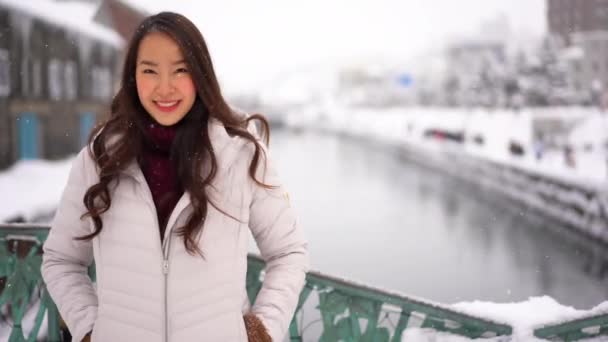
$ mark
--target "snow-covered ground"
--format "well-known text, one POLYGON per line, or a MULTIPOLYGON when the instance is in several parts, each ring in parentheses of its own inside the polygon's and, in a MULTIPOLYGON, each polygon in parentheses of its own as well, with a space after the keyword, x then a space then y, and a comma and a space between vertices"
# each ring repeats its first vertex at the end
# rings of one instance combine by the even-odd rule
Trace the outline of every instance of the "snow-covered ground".
MULTIPOLYGON (((606 142, 608 141, 608 114, 602 114, 592 109, 528 109, 517 112, 506 110, 477 110, 434 108, 360 108, 326 104, 288 114, 287 124, 294 127, 310 127, 340 133, 345 133, 396 144, 408 144, 425 148, 446 148, 445 140, 429 138, 425 133, 432 129, 463 134, 464 141, 457 146, 471 155, 520 168, 550 178, 556 178, 561 181, 591 189, 606 188, 608 177, 608 158, 606 142), (557 138, 562 139, 557 144, 572 146, 572 164, 568 162, 563 148, 544 146, 535 139, 533 131, 543 120, 547 122, 551 121, 573 126, 570 130, 557 138), (524 156, 512 155, 509 151, 509 145, 512 141, 520 144, 526 151, 524 156), (483 137, 484 143, 480 144, 474 142, 475 137, 483 137), (542 158, 536 159, 536 150, 541 150, 542 158)), ((455 148, 455 144, 451 144, 448 148, 455 148)))
POLYGON ((30 222, 49 215, 53 213, 60 199, 62 191, 66 184, 72 161, 72 157, 59 161, 31 160, 20 161, 7 170, 0 173, 0 222, 22 218, 26 221, 30 222))

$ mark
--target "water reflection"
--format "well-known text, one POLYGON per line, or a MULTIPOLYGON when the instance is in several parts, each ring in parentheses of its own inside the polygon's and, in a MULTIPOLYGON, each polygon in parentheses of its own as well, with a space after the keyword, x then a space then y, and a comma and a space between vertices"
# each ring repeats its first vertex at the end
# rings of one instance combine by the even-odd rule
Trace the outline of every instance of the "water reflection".
POLYGON ((608 249, 543 220, 536 215, 503 198, 473 186, 443 176, 439 173, 401 160, 395 152, 350 139, 307 133, 296 135, 286 132, 274 132, 271 152, 291 193, 291 197, 309 239, 314 268, 409 294, 447 303, 475 299, 501 302, 526 300, 529 296, 550 295, 562 303, 580 308, 589 308, 608 298, 608 282, 605 276, 608 264, 608 249))

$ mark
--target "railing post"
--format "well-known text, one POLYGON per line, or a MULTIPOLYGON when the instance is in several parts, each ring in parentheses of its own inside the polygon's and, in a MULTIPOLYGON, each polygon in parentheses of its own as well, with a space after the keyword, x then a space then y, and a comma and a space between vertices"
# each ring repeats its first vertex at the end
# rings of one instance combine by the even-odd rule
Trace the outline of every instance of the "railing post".
POLYGON ((47 313, 48 335, 48 341, 53 342, 60 342, 61 340, 59 313, 55 304, 52 300, 45 286, 43 295, 45 299, 45 303, 47 306, 47 313))
POLYGON ((407 326, 409 321, 410 315, 411 315, 410 311, 405 308, 407 307, 403 307, 400 316, 398 323, 395 329, 393 337, 391 341, 392 342, 401 342, 403 332, 407 326))

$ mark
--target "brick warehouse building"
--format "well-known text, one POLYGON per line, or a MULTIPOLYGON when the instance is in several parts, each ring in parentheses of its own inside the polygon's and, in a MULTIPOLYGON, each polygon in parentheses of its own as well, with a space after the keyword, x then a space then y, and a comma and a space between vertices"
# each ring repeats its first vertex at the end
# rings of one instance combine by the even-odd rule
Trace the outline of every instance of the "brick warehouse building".
POLYGON ((110 100, 116 89, 124 44, 145 14, 120 0, 78 0, 32 0, 28 1, 10 0, 0 0, 0 169, 8 167, 17 160, 38 158, 55 159, 77 152, 84 144, 89 133, 96 121, 107 113, 110 100))
POLYGON ((559 42, 567 49, 565 55, 569 56, 567 60, 570 88, 579 93, 585 94, 591 103, 599 105, 608 90, 608 0, 547 0, 547 16, 548 30, 552 37, 559 37, 559 42))
POLYGON ((563 42, 568 46, 571 42, 571 34, 579 32, 602 31, 608 31, 608 0, 547 0, 547 17, 548 29, 550 33, 555 34, 562 38, 563 42))

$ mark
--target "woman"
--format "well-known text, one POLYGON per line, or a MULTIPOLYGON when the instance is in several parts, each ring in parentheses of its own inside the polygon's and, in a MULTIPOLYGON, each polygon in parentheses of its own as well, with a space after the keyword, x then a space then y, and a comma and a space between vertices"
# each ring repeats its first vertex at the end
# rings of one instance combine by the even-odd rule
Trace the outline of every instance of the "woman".
POLYGON ((268 125, 261 115, 244 116, 230 109, 222 96, 203 36, 188 19, 178 14, 164 12, 147 18, 139 27, 128 48, 120 88, 112 103, 110 118, 92 132, 88 148, 83 149, 76 158, 44 248, 42 272, 45 283, 75 341, 90 337, 94 342, 145 341, 282 341, 293 316, 308 266, 307 247, 283 188, 261 142, 256 137, 252 119, 261 122, 267 138, 268 125), (251 231, 267 264, 262 290, 251 308, 246 293, 248 227, 251 231), (96 289, 85 272, 94 259, 96 267, 96 289))

